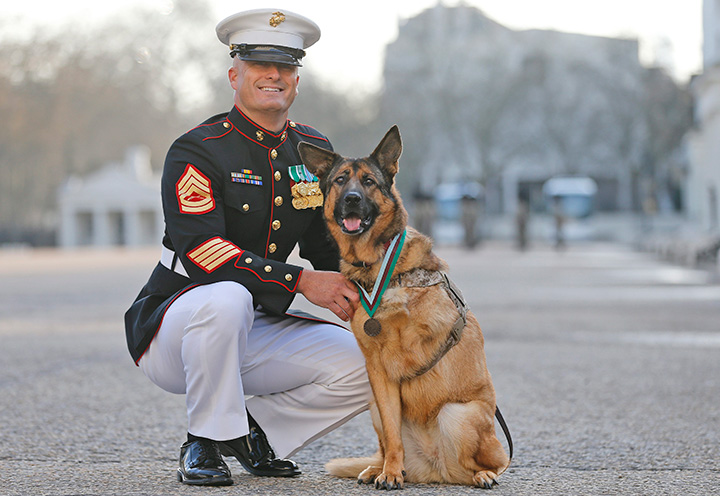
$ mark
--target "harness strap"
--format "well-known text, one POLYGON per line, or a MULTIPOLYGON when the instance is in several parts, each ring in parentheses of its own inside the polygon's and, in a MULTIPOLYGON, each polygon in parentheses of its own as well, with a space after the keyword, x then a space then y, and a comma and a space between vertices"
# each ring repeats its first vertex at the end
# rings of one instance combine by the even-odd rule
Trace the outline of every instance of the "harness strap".
MULTIPOLYGON (((443 347, 439 349, 430 362, 419 370, 412 376, 403 379, 408 380, 423 375, 438 363, 450 349, 459 342, 464 328, 467 322, 467 305, 461 291, 450 279, 446 273, 437 271, 430 271, 418 268, 397 276, 391 281, 391 285, 407 287, 428 287, 438 284, 442 284, 448 295, 455 305, 459 315, 443 347)), ((509 454, 509 460, 513 459, 513 444, 511 434, 504 418, 496 404, 495 416, 508 442, 509 454)))
MULTIPOLYGON (((467 322, 467 306, 462 294, 455 284, 450 280, 446 273, 442 272, 427 271, 423 269, 416 269, 422 272, 421 276, 426 276, 434 272, 435 277, 420 277, 426 279, 424 284, 415 286, 407 285, 407 287, 414 287, 431 286, 437 284, 442 284, 449 297, 456 307, 459 315, 454 323, 444 344, 437 351, 430 361, 412 375, 404 378, 404 380, 412 379, 420 376, 424 374, 434 367, 460 340, 465 326, 467 322), (436 274, 440 275, 439 279, 436 274)), ((399 276, 397 284, 402 286, 402 281, 399 276)))

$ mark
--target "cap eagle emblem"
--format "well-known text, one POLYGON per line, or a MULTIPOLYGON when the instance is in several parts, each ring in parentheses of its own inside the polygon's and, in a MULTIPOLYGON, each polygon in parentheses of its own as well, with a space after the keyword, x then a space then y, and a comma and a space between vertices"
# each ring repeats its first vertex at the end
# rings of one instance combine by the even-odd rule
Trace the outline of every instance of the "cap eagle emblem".
POLYGON ((270 26, 274 27, 274 28, 278 26, 283 22, 285 21, 285 16, 282 12, 278 11, 272 14, 272 16, 269 21, 270 26))

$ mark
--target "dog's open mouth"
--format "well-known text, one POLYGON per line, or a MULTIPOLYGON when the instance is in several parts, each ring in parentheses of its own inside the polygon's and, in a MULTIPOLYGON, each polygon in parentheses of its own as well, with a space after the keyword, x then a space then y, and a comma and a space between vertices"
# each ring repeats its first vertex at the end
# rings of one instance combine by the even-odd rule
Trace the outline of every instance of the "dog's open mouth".
POLYGON ((372 222, 371 218, 362 219, 356 214, 349 214, 348 216, 342 219, 339 223, 341 228, 344 233, 353 235, 363 233, 372 222))

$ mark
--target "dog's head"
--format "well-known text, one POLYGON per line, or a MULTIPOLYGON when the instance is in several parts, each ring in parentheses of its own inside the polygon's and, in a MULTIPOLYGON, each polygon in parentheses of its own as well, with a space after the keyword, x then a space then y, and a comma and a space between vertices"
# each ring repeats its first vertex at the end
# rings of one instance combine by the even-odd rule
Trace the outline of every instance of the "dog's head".
POLYGON ((307 169, 320 178, 320 186, 325 198, 324 205, 324 214, 332 235, 337 239, 339 235, 356 236, 368 235, 383 243, 388 234, 391 236, 403 229, 407 220, 407 216, 394 185, 394 178, 398 171, 398 163, 402 150, 401 138, 397 126, 393 126, 387 133, 370 156, 359 159, 347 158, 335 153, 302 141, 298 146, 299 153, 307 169))

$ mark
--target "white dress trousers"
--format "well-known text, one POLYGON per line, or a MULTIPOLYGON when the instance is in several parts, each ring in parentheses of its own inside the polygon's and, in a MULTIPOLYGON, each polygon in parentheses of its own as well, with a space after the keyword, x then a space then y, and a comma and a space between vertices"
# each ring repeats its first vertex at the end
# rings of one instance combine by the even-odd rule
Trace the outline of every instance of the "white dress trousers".
POLYGON ((365 368, 365 361, 352 333, 334 325, 281 316, 270 316, 254 310, 251 293, 237 282, 223 281, 194 288, 177 298, 168 309, 157 334, 138 365, 151 381, 166 391, 186 395, 188 430, 193 435, 220 441, 241 437, 249 433, 246 408, 264 430, 277 456, 283 458, 291 456, 303 447, 367 409, 372 395, 365 368))

